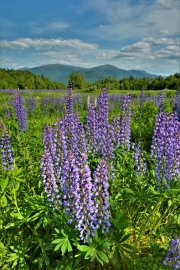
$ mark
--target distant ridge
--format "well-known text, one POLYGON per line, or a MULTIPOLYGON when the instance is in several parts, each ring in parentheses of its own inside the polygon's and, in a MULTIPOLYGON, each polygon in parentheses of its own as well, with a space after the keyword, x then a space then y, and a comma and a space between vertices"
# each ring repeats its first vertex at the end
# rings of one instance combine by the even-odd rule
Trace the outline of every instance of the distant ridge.
POLYGON ((23 68, 24 70, 28 70, 34 74, 46 77, 53 81, 60 82, 67 84, 68 82, 69 77, 72 72, 77 72, 83 75, 84 75, 85 80, 88 82, 94 82, 101 79, 104 79, 110 76, 115 78, 119 80, 123 78, 127 78, 131 76, 140 78, 147 77, 151 78, 155 78, 159 76, 159 75, 150 74, 145 71, 141 70, 125 70, 118 68, 115 66, 107 64, 106 65, 102 65, 91 68, 86 68, 60 64, 47 64, 49 65, 45 65, 31 68, 23 68))

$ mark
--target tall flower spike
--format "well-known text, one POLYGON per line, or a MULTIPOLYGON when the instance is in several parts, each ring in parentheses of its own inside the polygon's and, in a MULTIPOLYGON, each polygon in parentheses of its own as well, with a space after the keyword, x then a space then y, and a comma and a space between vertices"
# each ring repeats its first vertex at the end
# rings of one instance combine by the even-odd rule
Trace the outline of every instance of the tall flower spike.
POLYGON ((158 99, 159 107, 158 105, 159 111, 160 112, 164 112, 164 108, 165 94, 165 90, 163 89, 159 91, 161 92, 160 93, 158 99))
POLYGON ((171 267, 174 269, 172 270, 176 270, 180 269, 180 244, 177 234, 176 236, 175 234, 174 239, 171 240, 170 245, 170 251, 169 249, 166 255, 166 258, 164 259, 163 264, 169 267, 171 267))
POLYGON ((129 152, 130 148, 130 127, 131 109, 130 105, 131 101, 130 96, 128 93, 127 95, 123 96, 122 105, 122 112, 121 123, 120 140, 120 144, 122 144, 129 152))
POLYGON ((75 178, 76 180, 74 192, 74 194, 75 202, 74 200, 76 219, 76 228, 79 230, 80 234, 80 239, 86 242, 89 235, 94 235, 94 230, 96 230, 96 223, 97 207, 97 203, 93 198, 93 189, 91 176, 91 172, 89 167, 87 164, 87 156, 84 154, 82 154, 82 159, 78 167, 79 173, 79 178, 75 178))
POLYGON ((41 163, 42 175, 43 180, 44 190, 47 196, 48 202, 50 203, 50 207, 55 208, 53 209, 58 209, 61 204, 60 196, 58 186, 56 182, 55 174, 53 164, 52 157, 48 149, 45 149, 41 159, 41 163))
POLYGON ((157 184, 158 188, 162 189, 171 187, 170 186, 171 179, 172 180, 176 181, 177 177, 180 172, 180 133, 180 124, 178 120, 177 115, 173 113, 169 114, 162 112, 156 117, 152 144, 151 151, 151 156, 156 162, 155 173, 155 177, 157 184))
POLYGON ((18 120, 18 126, 19 130, 23 131, 27 131, 28 129, 28 125, 27 121, 26 110, 23 106, 23 101, 21 96, 19 92, 19 91, 15 90, 17 91, 13 91, 13 103, 15 111, 15 114, 18 120))
POLYGON ((110 215, 108 208, 109 206, 108 199, 109 201, 109 197, 108 186, 109 188, 108 181, 108 168, 105 161, 103 160, 102 159, 94 172, 93 177, 94 181, 93 186, 93 196, 95 201, 98 208, 97 209, 95 223, 96 229, 100 227, 102 228, 102 232, 107 231, 108 233, 108 229, 110 225, 109 219, 110 215))
POLYGON ((3 169, 6 170, 13 170, 14 166, 13 165, 13 159, 11 147, 10 137, 8 132, 1 119, 0 124, 1 129, 2 127, 2 135, 0 141, 0 152, 2 160, 3 169))

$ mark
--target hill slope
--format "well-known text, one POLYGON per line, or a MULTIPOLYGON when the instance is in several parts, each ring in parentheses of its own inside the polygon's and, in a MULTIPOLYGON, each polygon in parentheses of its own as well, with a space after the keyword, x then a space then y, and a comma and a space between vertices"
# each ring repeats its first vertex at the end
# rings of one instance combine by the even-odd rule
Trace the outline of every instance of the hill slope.
POLYGON ((85 68, 59 64, 48 64, 50 65, 45 65, 27 69, 31 72, 37 75, 43 75, 43 76, 48 78, 53 81, 59 82, 67 84, 70 75, 73 71, 81 74, 84 75, 86 81, 89 82, 94 82, 100 79, 104 79, 110 76, 115 78, 118 79, 127 78, 131 76, 141 78, 145 77, 154 78, 158 77, 158 75, 150 74, 142 70, 131 70, 125 71, 127 70, 120 69, 112 65, 103 65, 91 68, 85 68))

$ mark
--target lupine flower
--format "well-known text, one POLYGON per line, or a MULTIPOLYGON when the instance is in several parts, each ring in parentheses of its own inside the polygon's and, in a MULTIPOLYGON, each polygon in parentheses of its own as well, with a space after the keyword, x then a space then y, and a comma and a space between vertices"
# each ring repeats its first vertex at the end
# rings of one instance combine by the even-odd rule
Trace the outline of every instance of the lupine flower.
POLYGON ((172 113, 168 115, 163 112, 156 116, 155 121, 155 125, 154 129, 153 140, 151 148, 151 157, 156 160, 155 174, 155 178, 157 183, 158 188, 164 189, 165 188, 169 188, 171 180, 176 181, 178 176, 180 172, 180 124, 178 120, 177 115, 172 113))
POLYGON ((50 207, 54 208, 55 209, 59 208, 61 204, 60 195, 60 194, 57 183, 56 182, 55 173, 53 165, 52 157, 48 149, 45 149, 41 159, 41 165, 42 173, 41 175, 43 179, 44 190, 47 196, 48 202, 50 203, 50 207))
POLYGON ((102 131, 101 140, 101 149, 100 149, 102 156, 103 159, 109 161, 107 160, 111 161, 114 157, 114 152, 113 154, 114 148, 113 142, 114 134, 113 127, 111 125, 107 124, 107 125, 103 127, 102 131))
POLYGON ((98 127, 98 140, 99 144, 101 142, 101 138, 103 131, 102 131, 105 125, 106 127, 108 123, 108 96, 107 89, 105 88, 98 98, 97 101, 97 112, 96 116, 98 127))
POLYGON ((88 151, 94 154, 98 153, 99 149, 98 138, 98 124, 96 116, 96 112, 95 109, 94 104, 90 104, 88 107, 86 117, 86 133, 87 145, 88 151))
POLYGON ((13 160, 12 152, 11 147, 10 137, 8 132, 2 121, 1 119, 0 126, 2 129, 2 135, 0 141, 0 152, 2 161, 3 169, 6 170, 12 170, 14 169, 13 160))
POLYGON ((120 117, 118 116, 116 116, 113 118, 112 125, 114 129, 114 141, 117 147, 120 145, 120 117))
POLYGON ((93 177, 94 180, 93 185, 93 193, 94 193, 93 197, 96 202, 97 206, 97 210, 95 222, 95 227, 96 229, 100 227, 102 228, 102 229, 103 234, 105 230, 107 232, 109 231, 108 229, 111 224, 110 224, 109 220, 110 214, 108 209, 109 205, 108 200, 109 200, 109 196, 108 187, 109 187, 108 182, 108 167, 105 161, 106 160, 101 160, 99 164, 94 172, 93 177))
POLYGON ((177 234, 176 236, 175 234, 174 239, 171 240, 170 245, 170 250, 167 251, 166 257, 163 262, 163 264, 169 267, 171 267, 174 269, 172 270, 176 270, 180 269, 180 244, 177 234))
POLYGON ((31 113, 32 112, 35 110, 35 100, 33 95, 32 97, 30 97, 27 99, 28 109, 31 113))
POLYGON ((133 155, 131 156, 134 158, 136 170, 136 174, 137 176, 144 175, 146 173, 147 169, 147 167, 143 153, 141 150, 141 145, 139 141, 137 144, 133 144, 132 147, 132 148, 134 151, 133 155))
POLYGON ((163 89, 161 91, 160 89, 160 94, 159 94, 158 99, 159 107, 158 105, 159 111, 160 112, 164 112, 164 108, 165 94, 165 90, 163 89))
POLYGON ((176 93, 175 99, 175 103, 173 108, 173 112, 176 112, 179 120, 180 122, 180 86, 176 93))
POLYGON ((27 131, 28 129, 28 125, 27 121, 26 110, 23 106, 23 101, 21 96, 19 92, 20 91, 13 91, 13 103, 15 111, 15 114, 18 120, 18 126, 21 131, 27 131))
POLYGON ((8 119, 11 115, 11 113, 9 108, 6 108, 5 114, 6 112, 6 116, 8 119))
POLYGON ((65 159, 62 165, 62 172, 61 176, 60 183, 62 194, 62 202, 64 209, 65 207, 65 212, 68 217, 69 218, 68 223, 72 223, 75 217, 74 201, 74 190, 76 186, 76 184, 79 180, 79 175, 75 158, 73 153, 72 152, 68 152, 68 156, 66 160, 65 159))
POLYGON ((75 186, 76 188, 74 191, 75 200, 74 205, 75 203, 76 223, 76 228, 79 230, 80 234, 80 239, 86 242, 89 235, 94 235, 94 233, 93 233, 96 229, 96 216, 98 204, 97 203, 93 198, 93 189, 91 176, 91 172, 88 165, 87 164, 87 158, 85 154, 82 154, 82 159, 78 167, 79 171, 79 179, 76 178, 76 182, 75 186))
POLYGON ((122 114, 121 123, 120 140, 120 144, 122 144, 129 152, 130 148, 130 127, 131 109, 130 104, 131 100, 129 94, 128 94, 124 96, 123 95, 122 106, 122 114))

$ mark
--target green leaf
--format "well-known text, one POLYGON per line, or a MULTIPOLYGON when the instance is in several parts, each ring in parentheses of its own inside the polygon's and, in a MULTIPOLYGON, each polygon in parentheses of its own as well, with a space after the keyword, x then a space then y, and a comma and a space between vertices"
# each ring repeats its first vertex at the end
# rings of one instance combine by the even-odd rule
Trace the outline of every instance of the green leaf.
POLYGON ((8 185, 9 180, 8 176, 5 180, 1 180, 0 183, 1 189, 3 193, 4 191, 8 185))
POLYGON ((85 252, 86 252, 90 250, 92 250, 94 249, 90 247, 85 245, 80 245, 77 247, 80 251, 85 252))
POLYGON ((97 253, 100 258, 101 259, 105 262, 108 263, 109 261, 109 260, 106 254, 101 251, 97 251, 97 253))
POLYGON ((51 242, 53 244, 59 243, 62 242, 60 243, 64 242, 64 238, 58 238, 60 239, 56 239, 51 242))
POLYGON ((4 207, 8 206, 7 205, 7 199, 5 195, 5 193, 1 198, 3 208, 4 207))
POLYGON ((66 241, 64 241, 63 245, 62 243, 61 250, 63 256, 66 252, 68 247, 68 242, 66 241))
POLYGON ((56 227, 55 229, 56 233, 60 233, 60 232, 56 227))
POLYGON ((63 243, 59 243, 59 244, 55 246, 54 251, 55 251, 59 250, 62 244, 63 243))

